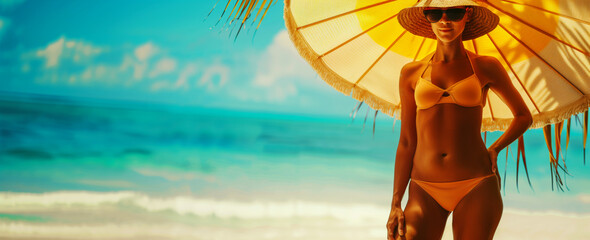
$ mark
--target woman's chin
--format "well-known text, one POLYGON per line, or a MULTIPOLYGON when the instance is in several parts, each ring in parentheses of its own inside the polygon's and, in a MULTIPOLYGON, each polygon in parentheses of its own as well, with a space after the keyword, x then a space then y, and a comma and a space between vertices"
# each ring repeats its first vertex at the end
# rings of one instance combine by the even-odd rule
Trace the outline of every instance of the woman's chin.
POLYGON ((457 39, 460 36, 455 36, 448 34, 441 34, 437 35, 438 40, 442 41, 443 42, 451 42, 457 39))

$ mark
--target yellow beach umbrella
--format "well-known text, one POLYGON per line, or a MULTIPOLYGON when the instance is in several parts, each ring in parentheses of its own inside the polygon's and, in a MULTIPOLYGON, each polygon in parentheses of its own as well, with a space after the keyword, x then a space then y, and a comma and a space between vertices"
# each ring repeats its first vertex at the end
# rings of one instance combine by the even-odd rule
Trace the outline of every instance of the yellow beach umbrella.
MULTIPOLYGON (((466 49, 480 55, 493 56, 501 62, 533 115, 533 128, 544 127, 551 159, 552 173, 559 187, 562 183, 558 169, 564 169, 559 163, 562 122, 574 115, 585 111, 584 128, 584 144, 587 136, 587 112, 590 100, 590 4, 587 0, 482 0, 477 2, 499 16, 499 25, 491 32, 481 37, 464 42, 466 49), (551 149, 551 124, 555 124, 556 154, 551 149)), ((400 10, 415 5, 417 0, 285 0, 284 18, 290 37, 300 54, 313 67, 323 80, 339 91, 367 104, 372 108, 399 119, 401 109, 399 92, 397 88, 401 67, 408 62, 424 59, 436 49, 436 40, 414 35, 406 31, 398 22, 397 14, 400 10)), ((487 96, 481 131, 505 130, 512 120, 513 116, 510 110, 494 92, 490 91, 487 96)), ((524 145, 520 137, 517 151, 524 154, 524 145)), ((567 139, 569 144, 569 121, 567 139)))

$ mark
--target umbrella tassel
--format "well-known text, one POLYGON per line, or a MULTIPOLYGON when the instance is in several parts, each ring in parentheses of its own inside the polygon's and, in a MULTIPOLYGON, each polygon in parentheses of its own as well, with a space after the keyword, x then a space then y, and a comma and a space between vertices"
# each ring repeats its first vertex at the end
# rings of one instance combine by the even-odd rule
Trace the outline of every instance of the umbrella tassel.
POLYGON ((208 18, 216 7, 219 2, 219 0, 217 0, 212 8, 205 18, 204 21, 208 18))
POLYGON ((359 102, 357 106, 354 108, 353 109, 351 113, 350 112, 350 116, 352 119, 351 123, 355 121, 354 120, 356 116, 356 115, 361 107, 363 103, 362 101, 360 102, 359 102))
POLYGON ((240 3, 239 7, 236 9, 235 8, 235 5, 234 8, 232 11, 232 13, 230 16, 231 20, 229 22, 230 26, 237 18, 238 20, 241 15, 241 12, 243 12, 243 8, 247 5, 248 5, 249 0, 243 0, 238 2, 240 3), (235 11, 235 15, 233 11, 236 10, 238 11, 235 11))
POLYGON ((240 17, 242 14, 242 12, 244 17, 243 17, 241 25, 245 25, 243 24, 249 19, 250 19, 252 12, 254 8, 258 2, 260 0, 253 0, 251 1, 250 1, 247 7, 248 8, 244 7, 245 10, 246 8, 245 13, 243 9, 241 14, 240 12, 240 17))
POLYGON ((506 184, 506 180, 507 168, 508 164, 507 166, 508 158, 508 153, 510 149, 510 146, 507 146, 506 149, 505 164, 504 173, 503 186, 504 184, 503 191, 505 196, 506 184))
POLYGON ((256 0, 252 1, 248 2, 250 3, 245 4, 238 18, 242 17, 242 15, 244 16, 240 24, 238 31, 235 36, 234 41, 236 41, 239 34, 243 28, 244 25, 247 19, 250 18, 251 12, 254 6, 258 1, 259 0, 256 0))
POLYGON ((567 155, 567 150, 569 145, 570 135, 571 118, 572 117, 568 118, 567 122, 566 131, 567 131, 566 134, 566 153, 567 155))
POLYGON ((554 190, 553 175, 553 164, 552 166, 551 162, 549 162, 550 166, 551 180, 551 186, 553 192, 554 190))
POLYGON ((547 125, 543 127, 543 131, 548 150, 550 154, 551 173, 552 177, 552 190, 554 190, 553 184, 553 180, 555 180, 556 184, 557 188, 558 186, 559 188, 561 183, 562 185, 561 178, 559 175, 558 169, 558 165, 559 165, 553 153, 552 147, 551 130, 551 125, 547 125))
POLYGON ((558 171, 557 167, 554 169, 556 169, 555 173, 556 179, 556 185, 559 189, 559 190, 563 192, 563 182, 561 176, 558 171))
POLYGON ((577 125, 578 123, 578 127, 582 127, 583 124, 582 123, 578 115, 574 115, 574 116, 576 120, 577 125))
POLYGON ((269 0, 263 0, 263 1, 259 7, 258 5, 258 10, 256 15, 255 16, 255 17, 252 22, 252 25, 251 26, 255 23, 259 16, 266 3, 269 0))
POLYGON ((520 144, 522 141, 522 140, 519 136, 518 141, 518 147, 516 149, 516 191, 520 193, 520 189, 518 187, 518 173, 520 165, 520 151, 521 153, 522 149, 520 149, 520 144))
MULTIPOLYGON (((237 16, 238 12, 240 12, 240 8, 241 8, 245 1, 242 1, 238 0, 234 5, 234 6, 229 14, 229 15, 225 21, 224 25, 228 23, 229 22, 230 26, 231 24, 237 16), (236 11, 236 6, 237 8, 238 11, 236 11), (239 6, 238 8, 238 4, 240 4, 239 6), (232 17, 233 15, 233 19, 232 17)), ((227 2, 231 2, 231 0, 227 2)))
POLYGON ((567 170, 566 161, 565 163, 566 160, 564 156, 565 155, 562 151, 561 142, 561 135, 563 131, 563 120, 562 122, 556 123, 555 126, 555 131, 556 155, 556 159, 558 162, 560 153, 562 157, 561 158, 563 163, 563 167, 567 170))
MULTIPOLYGON (((267 3, 266 8, 256 28, 257 29, 259 28, 261 24, 263 19, 264 19, 269 9, 272 4, 277 3, 272 1, 274 0, 270 0, 268 4, 267 3)), ((261 7, 263 7, 262 5, 261 7)))
POLYGON ((584 113, 584 117, 583 132, 583 162, 584 166, 586 162, 585 160, 586 152, 586 147, 588 128, 588 111, 587 109, 584 113))
POLYGON ((566 142, 565 153, 563 154, 564 158, 564 164, 567 157, 569 144, 570 139, 571 121, 571 117, 567 119, 566 130, 566 142))
POLYGON ((553 154, 551 136, 551 125, 547 125, 543 127, 543 130, 544 136, 548 150, 550 154, 550 163, 553 163, 555 160, 555 158, 553 154))
POLYGON ((526 162, 525 151, 524 138, 522 134, 519 138, 518 143, 518 148, 521 149, 523 165, 527 178, 528 183, 530 187, 534 192, 534 190, 531 183, 526 162))
POLYGON ((376 118, 379 111, 380 110, 376 110, 374 115, 373 130, 373 137, 374 139, 375 132, 376 118))
POLYGON ((364 131, 366 123, 368 116, 368 114, 370 110, 370 108, 367 108, 363 123, 362 133, 364 131))
MULTIPOLYGON (((220 22, 227 10, 229 5, 230 5, 231 1, 232 0, 228 0, 228 1, 221 15, 215 25, 216 27, 219 22, 220 22)), ((236 3, 237 5, 237 2, 236 3)))

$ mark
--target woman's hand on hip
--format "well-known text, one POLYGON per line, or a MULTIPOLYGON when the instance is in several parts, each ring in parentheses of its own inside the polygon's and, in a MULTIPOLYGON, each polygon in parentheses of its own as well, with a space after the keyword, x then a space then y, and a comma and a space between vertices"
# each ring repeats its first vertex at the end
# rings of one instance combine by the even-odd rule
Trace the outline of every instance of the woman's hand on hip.
POLYGON ((497 164, 497 159, 498 153, 494 148, 490 147, 488 150, 489 156, 490 162, 491 160, 492 172, 496 175, 498 182, 498 186, 500 190, 501 188, 501 179, 498 171, 497 164))
POLYGON ((491 148, 488 148, 489 159, 491 163, 492 171, 493 173, 497 173, 497 159, 498 153, 495 149, 490 147, 491 148))
POLYGON ((397 235, 404 236, 406 231, 405 226, 405 217, 403 211, 400 207, 392 207, 387 224, 386 225, 387 230, 388 234, 388 240, 394 240, 396 236, 397 235), (397 232, 398 234, 395 233, 397 232))

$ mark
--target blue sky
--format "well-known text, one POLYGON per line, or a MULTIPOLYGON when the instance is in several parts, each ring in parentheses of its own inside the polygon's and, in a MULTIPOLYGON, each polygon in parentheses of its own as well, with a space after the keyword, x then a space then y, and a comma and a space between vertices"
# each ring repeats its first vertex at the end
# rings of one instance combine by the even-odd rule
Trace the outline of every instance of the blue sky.
POLYGON ((279 2, 271 8, 255 37, 253 37, 254 28, 243 30, 236 42, 229 34, 229 27, 215 24, 220 15, 222 6, 218 6, 208 19, 204 19, 216 1, 68 1, 0 0, 0 81, 2 85, 0 92, 9 93, 37 93, 53 95, 169 104, 177 106, 190 106, 251 111, 347 116, 356 101, 334 90, 321 80, 302 58, 297 54, 288 37, 282 16, 283 3, 279 2))

